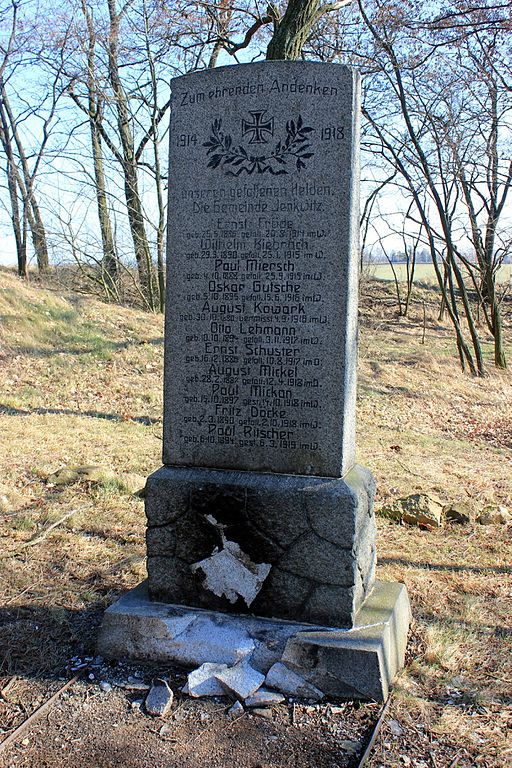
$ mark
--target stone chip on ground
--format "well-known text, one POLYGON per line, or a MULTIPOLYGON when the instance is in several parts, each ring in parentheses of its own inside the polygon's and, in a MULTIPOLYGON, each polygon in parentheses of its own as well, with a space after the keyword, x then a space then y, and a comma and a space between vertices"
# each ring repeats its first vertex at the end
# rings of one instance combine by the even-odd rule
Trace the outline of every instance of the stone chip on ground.
POLYGON ((162 717, 168 712, 172 705, 173 701, 173 692, 164 679, 157 679, 151 688, 146 698, 145 704, 146 712, 151 715, 162 717))
POLYGON ((287 667, 281 662, 276 662, 270 669, 267 674, 265 681, 266 685, 282 693, 293 696, 310 700, 319 701, 324 697, 324 693, 307 681, 302 677, 287 667))
POLYGON ((95 483, 100 482, 110 481, 115 479, 115 473, 99 465, 82 465, 78 466, 70 466, 64 467, 57 471, 51 474, 47 478, 48 482, 54 485, 69 485, 78 482, 82 482, 86 481, 95 483))
POLYGON ((245 699, 244 703, 246 707, 250 708, 269 707, 283 702, 285 698, 282 694, 262 687, 257 690, 254 694, 245 699))
POLYGON ((269 708, 255 708, 251 709, 251 714, 267 719, 273 719, 273 714, 271 709, 269 708))
POLYGON ((243 660, 241 662, 215 675, 217 679, 225 688, 230 693, 234 695, 239 699, 244 700, 255 693, 265 680, 265 676, 250 666, 247 661, 243 660))
POLYGON ((226 690, 217 679, 216 675, 225 672, 228 668, 227 664, 210 663, 206 662, 196 669, 189 673, 183 692, 195 698, 217 696, 226 696, 226 690))
POLYGON ((462 524, 466 524, 470 523, 473 516, 472 510, 469 504, 462 502, 455 502, 446 506, 445 505, 443 512, 446 520, 450 522, 462 524))
POLYGON ((4 485, 0 485, 0 514, 5 514, 18 509, 24 505, 27 500, 20 494, 16 491, 4 485))
POLYGON ((243 706, 240 701, 237 700, 228 710, 227 714, 231 719, 235 719, 243 715, 245 711, 243 706))

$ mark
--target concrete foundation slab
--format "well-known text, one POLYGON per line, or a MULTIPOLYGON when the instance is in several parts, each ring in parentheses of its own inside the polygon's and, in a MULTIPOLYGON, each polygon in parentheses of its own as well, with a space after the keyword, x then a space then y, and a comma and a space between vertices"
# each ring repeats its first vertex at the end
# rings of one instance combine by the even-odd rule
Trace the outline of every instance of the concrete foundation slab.
POLYGON ((394 677, 404 663, 406 640, 411 616, 406 587, 398 583, 377 582, 358 613, 353 628, 339 629, 245 615, 232 614, 150 601, 145 581, 106 610, 98 641, 98 652, 107 658, 147 660, 177 663, 194 668, 206 662, 223 663, 231 666, 244 659, 265 676, 273 665, 280 662, 330 697, 384 701, 394 677))

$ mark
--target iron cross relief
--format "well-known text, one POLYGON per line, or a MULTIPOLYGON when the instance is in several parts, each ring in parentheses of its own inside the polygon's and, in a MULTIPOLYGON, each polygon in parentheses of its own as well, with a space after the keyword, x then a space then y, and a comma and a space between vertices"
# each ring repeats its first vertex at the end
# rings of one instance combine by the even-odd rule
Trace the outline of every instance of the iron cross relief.
POLYGON ((253 122, 248 122, 246 119, 242 120, 242 137, 249 133, 253 134, 248 144, 263 144, 268 142, 268 137, 263 136, 266 133, 273 137, 274 131, 274 119, 273 117, 263 122, 265 113, 266 115, 266 110, 261 111, 249 111, 249 113, 253 118, 253 122))

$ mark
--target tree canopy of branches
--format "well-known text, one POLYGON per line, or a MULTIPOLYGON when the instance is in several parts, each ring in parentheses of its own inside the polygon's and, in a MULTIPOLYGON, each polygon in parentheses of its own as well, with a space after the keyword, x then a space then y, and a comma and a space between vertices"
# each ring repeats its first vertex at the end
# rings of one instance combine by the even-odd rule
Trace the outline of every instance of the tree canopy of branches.
MULTIPOLYGON (((149 310, 164 308, 164 256, 167 161, 166 138, 170 100, 169 79, 178 74, 247 60, 308 59, 352 64, 363 73, 363 246, 388 252, 387 238, 401 239, 413 267, 417 250, 430 254, 444 309, 453 325, 461 366, 476 375, 486 372, 478 325, 483 321, 494 339, 494 364, 506 367, 502 312, 505 289, 498 284, 498 273, 512 251, 510 214, 512 85, 509 4, 498 0, 450 0, 442 6, 419 5, 413 0, 292 0, 263 4, 256 0, 175 0, 66 0, 58 5, 47 0, 48 23, 41 22, 35 0, 4 0, 0 12, 0 155, 5 212, 10 224, 20 275, 26 276, 31 257, 43 274, 51 262, 70 260, 108 300, 122 300, 127 283, 149 310), (389 201, 395 199, 400 226, 390 225, 389 201)), ((400 301, 400 311, 407 313, 414 284, 410 270, 405 302, 400 301)))

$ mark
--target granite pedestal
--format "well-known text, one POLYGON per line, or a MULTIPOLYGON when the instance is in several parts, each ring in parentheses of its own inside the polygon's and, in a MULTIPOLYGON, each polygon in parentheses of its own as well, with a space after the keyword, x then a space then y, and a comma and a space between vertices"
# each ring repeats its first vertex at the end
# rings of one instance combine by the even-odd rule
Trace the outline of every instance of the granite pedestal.
POLYGON ((371 472, 357 465, 342 479, 189 468, 164 467, 148 478, 146 489, 148 583, 150 596, 156 600, 212 609, 248 612, 249 608, 241 598, 233 603, 204 589, 200 575, 192 570, 193 565, 211 555, 214 548, 221 546, 219 527, 227 541, 234 541, 253 562, 270 564, 270 570, 259 592, 250 606, 250 612, 259 616, 295 620, 335 627, 349 627, 373 584, 375 571, 375 522, 373 510, 374 482, 371 472), (220 526, 211 525, 212 517, 220 526))

